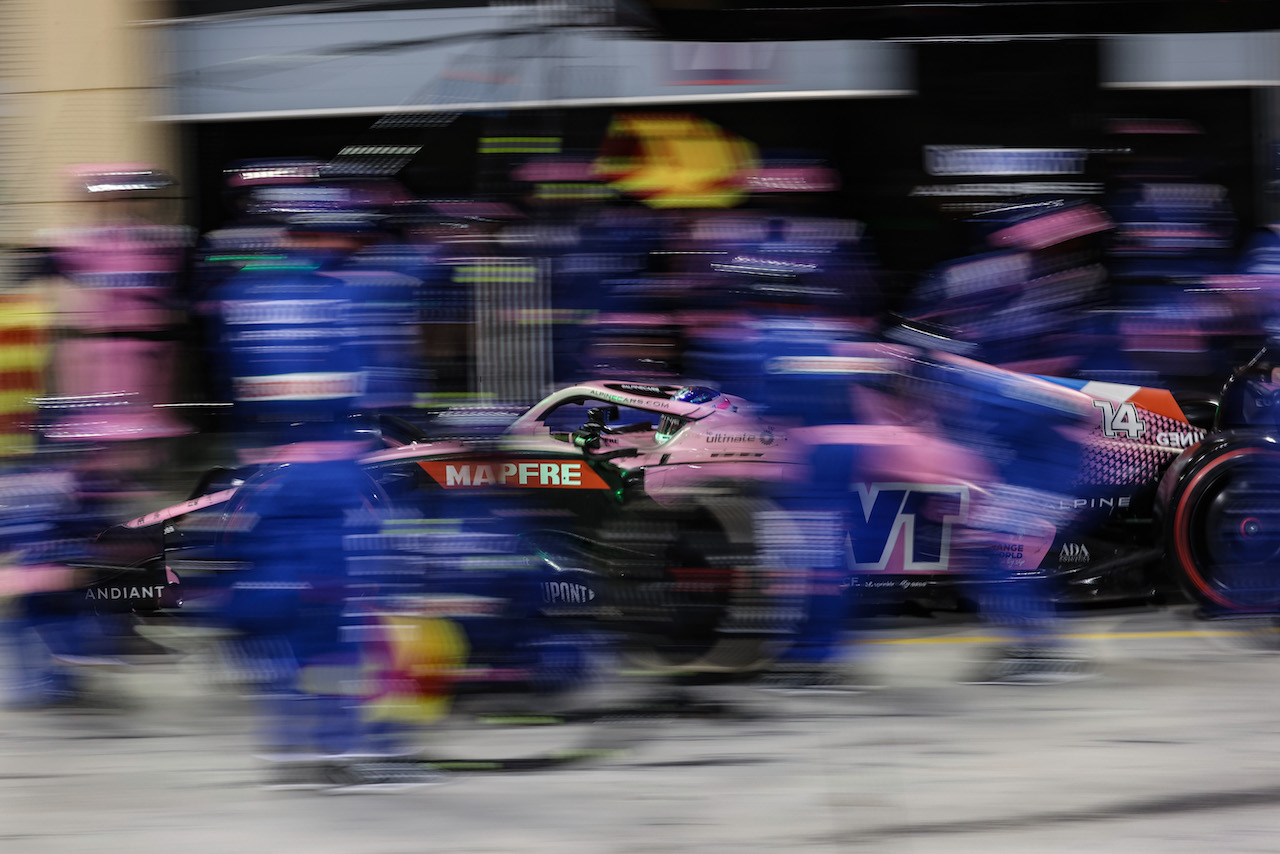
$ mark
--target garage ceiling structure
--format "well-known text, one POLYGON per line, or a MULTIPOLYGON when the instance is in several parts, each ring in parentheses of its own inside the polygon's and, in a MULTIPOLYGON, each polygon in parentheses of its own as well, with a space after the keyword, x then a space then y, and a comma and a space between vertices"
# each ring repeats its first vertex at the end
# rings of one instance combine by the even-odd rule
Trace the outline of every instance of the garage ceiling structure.
MULTIPOLYGON (((613 4, 616 24, 648 31, 653 37, 713 41, 842 38, 930 38, 1042 33, 1083 34, 1258 31, 1280 27, 1280 11, 1272 0, 936 0, 817 0, 616 0, 613 4)), ((490 4, 478 0, 405 0, 401 2, 358 0, 168 0, 175 19, 221 21, 281 14, 399 11, 415 9, 484 7, 490 4)))
POLYGON ((222 15, 179 21, 170 29, 170 112, 162 119, 187 121, 384 115, 388 113, 562 107, 616 106, 743 100, 872 97, 892 97, 913 94, 911 56, 907 46, 888 41, 848 39, 701 42, 653 38, 648 32, 598 23, 586 26, 577 23, 592 10, 578 3, 553 6, 513 5, 269 15, 222 15))
POLYGON ((658 32, 673 38, 810 39, 837 36, 879 39, 946 39, 1015 36, 1071 36, 1163 32, 1199 32, 1248 31, 1275 28, 1280 20, 1280 10, 1266 0, 1068 0, 948 0, 909 2, 886 0, 820 0, 814 3, 788 0, 646 0, 658 32))
POLYGON ((531 2, 316 0, 168 0, 169 18, 149 23, 163 27, 169 47, 169 99, 156 118, 193 127, 197 156, 208 161, 306 150, 329 158, 352 140, 417 144, 434 121, 431 155, 414 160, 426 183, 463 190, 471 185, 477 124, 500 112, 511 127, 555 107, 591 129, 615 109, 696 109, 767 144, 796 145, 787 128, 805 128, 804 142, 839 160, 848 192, 867 197, 841 200, 854 208, 885 209, 918 182, 921 144, 1090 145, 1085 133, 1109 108, 1163 111, 1180 118, 1207 113, 1215 138, 1227 142, 1243 219, 1276 206, 1277 195, 1263 190, 1280 173, 1270 140, 1280 140, 1280 3, 1270 0, 940 0, 936 2, 845 0, 539 0, 531 2))
POLYGON ((1280 4, 1270 0, 958 0, 927 2, 756 0, 559 0, 526 4, 333 0, 305 3, 256 0, 172 0, 166 24, 171 52, 170 105, 162 120, 189 121, 382 115, 394 111, 469 110, 829 98, 883 98, 915 94, 921 45, 970 45, 1091 39, 1099 42, 1095 84, 1123 88, 1280 87, 1280 4))

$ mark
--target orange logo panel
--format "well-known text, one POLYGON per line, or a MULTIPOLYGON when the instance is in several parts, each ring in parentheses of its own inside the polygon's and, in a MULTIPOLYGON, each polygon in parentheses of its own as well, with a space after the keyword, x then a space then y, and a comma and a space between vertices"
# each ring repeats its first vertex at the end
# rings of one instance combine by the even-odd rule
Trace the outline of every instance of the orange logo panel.
POLYGON ((594 489, 609 489, 608 484, 583 460, 494 460, 466 459, 450 461, 423 461, 418 464, 443 488, 450 489, 501 486, 521 488, 594 489))

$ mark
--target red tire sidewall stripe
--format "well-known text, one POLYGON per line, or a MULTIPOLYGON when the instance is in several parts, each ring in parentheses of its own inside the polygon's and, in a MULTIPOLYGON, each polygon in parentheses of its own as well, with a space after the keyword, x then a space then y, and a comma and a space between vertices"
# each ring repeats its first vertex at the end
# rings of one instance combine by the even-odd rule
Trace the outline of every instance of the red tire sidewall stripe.
POLYGON ((1254 448, 1239 448, 1212 460, 1206 467, 1195 473, 1182 493, 1175 511, 1173 522, 1175 531, 1175 555, 1184 577, 1201 593, 1214 602, 1226 608, 1237 611, 1255 611, 1272 610, 1268 608, 1243 606, 1220 594, 1217 590, 1213 589, 1195 568, 1190 542, 1190 527, 1187 523, 1187 518, 1190 514, 1191 498, 1202 481, 1222 466, 1245 455, 1278 456, 1274 453, 1254 448))

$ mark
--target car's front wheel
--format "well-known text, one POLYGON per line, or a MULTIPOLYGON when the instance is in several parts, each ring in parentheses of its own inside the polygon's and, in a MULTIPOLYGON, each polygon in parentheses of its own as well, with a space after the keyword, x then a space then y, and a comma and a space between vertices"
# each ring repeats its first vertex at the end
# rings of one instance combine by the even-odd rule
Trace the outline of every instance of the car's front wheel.
POLYGON ((803 597, 781 567, 771 565, 763 534, 766 526, 786 524, 785 517, 767 500, 742 495, 713 493, 695 498, 679 512, 659 511, 631 513, 610 521, 600 533, 612 556, 604 568, 620 627, 634 664, 652 670, 728 673, 749 672, 766 666, 786 647, 801 616, 803 597))

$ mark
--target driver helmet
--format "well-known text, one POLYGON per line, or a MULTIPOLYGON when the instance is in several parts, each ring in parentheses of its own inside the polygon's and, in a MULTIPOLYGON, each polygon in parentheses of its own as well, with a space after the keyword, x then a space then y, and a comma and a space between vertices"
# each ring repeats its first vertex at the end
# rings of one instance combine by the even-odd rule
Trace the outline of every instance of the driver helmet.
POLYGON ((699 404, 708 403, 721 396, 721 391, 705 386, 687 386, 681 388, 671 396, 675 401, 699 404))

